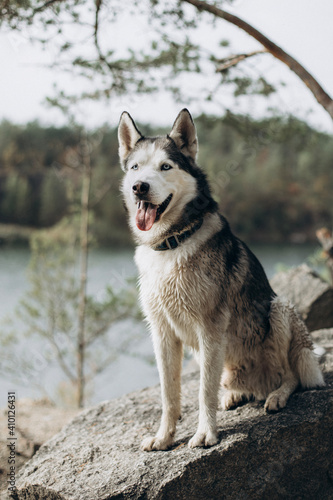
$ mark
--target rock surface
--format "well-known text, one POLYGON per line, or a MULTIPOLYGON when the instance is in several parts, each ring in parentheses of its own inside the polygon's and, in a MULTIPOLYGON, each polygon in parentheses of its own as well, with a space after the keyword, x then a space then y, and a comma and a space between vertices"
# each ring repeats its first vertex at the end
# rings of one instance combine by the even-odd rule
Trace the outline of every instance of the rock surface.
POLYGON ((327 282, 322 280, 306 263, 286 271, 280 272, 273 276, 270 282, 273 289, 277 294, 285 297, 291 301, 297 308, 302 318, 310 331, 333 327, 333 288, 327 282))
POLYGON ((333 328, 325 329, 317 330, 310 333, 316 345, 322 347, 325 351, 324 355, 320 358, 322 368, 326 372, 333 368, 333 328))
MULTIPOLYGON (((245 500, 260 499, 309 499, 333 500, 333 366, 330 362, 333 344, 333 328, 323 334, 326 347, 325 361, 327 385, 325 389, 295 393, 284 410, 274 415, 264 415, 262 402, 252 402, 230 412, 218 411, 219 444, 209 449, 187 449, 187 443, 197 428, 199 375, 195 372, 185 375, 183 381, 182 419, 179 423, 175 444, 171 450, 149 453, 140 451, 140 441, 157 430, 160 416, 160 388, 155 387, 136 392, 112 401, 103 403, 80 414, 63 430, 42 446, 21 472, 14 499, 88 500, 127 499, 190 500, 211 499, 245 500)), ((320 343, 321 335, 316 331, 316 342, 320 343)))
MULTIPOLYGON (((16 409, 18 417, 15 432, 17 439, 15 465, 17 471, 31 458, 40 447, 44 443, 61 430, 62 427, 70 422, 74 416, 78 414, 78 409, 67 409, 56 407, 47 399, 34 400, 28 399, 20 399, 16 405, 16 409)), ((7 437, 8 435, 8 417, 7 408, 0 411, 0 499, 1 497, 1 492, 7 485, 8 457, 7 437)))

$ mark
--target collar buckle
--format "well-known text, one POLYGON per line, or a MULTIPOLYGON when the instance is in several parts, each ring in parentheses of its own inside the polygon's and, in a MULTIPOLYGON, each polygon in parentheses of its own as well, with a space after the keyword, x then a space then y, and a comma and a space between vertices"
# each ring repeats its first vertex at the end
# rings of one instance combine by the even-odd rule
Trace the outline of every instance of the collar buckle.
POLYGON ((165 240, 167 247, 171 250, 177 248, 180 244, 180 242, 177 236, 178 235, 173 235, 165 240))
POLYGON ((167 238, 159 245, 153 248, 156 251, 172 250, 177 248, 184 241, 194 234, 201 226, 203 222, 203 219, 200 219, 192 228, 178 235, 173 235, 167 238))

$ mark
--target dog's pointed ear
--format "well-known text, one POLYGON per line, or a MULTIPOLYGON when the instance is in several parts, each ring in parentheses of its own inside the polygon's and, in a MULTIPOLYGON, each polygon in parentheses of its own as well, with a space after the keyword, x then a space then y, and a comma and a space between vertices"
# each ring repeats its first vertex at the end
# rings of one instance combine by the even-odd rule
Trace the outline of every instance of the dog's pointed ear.
POLYGON ((169 136, 173 139, 177 146, 185 156, 189 156, 195 161, 197 155, 198 149, 198 141, 195 126, 189 111, 185 107, 178 115, 174 123, 171 131, 169 136))
POLYGON ((141 139, 143 136, 137 128, 134 121, 130 115, 130 114, 124 111, 121 116, 119 123, 118 130, 119 154, 123 170, 124 168, 124 164, 126 159, 140 138, 141 139))

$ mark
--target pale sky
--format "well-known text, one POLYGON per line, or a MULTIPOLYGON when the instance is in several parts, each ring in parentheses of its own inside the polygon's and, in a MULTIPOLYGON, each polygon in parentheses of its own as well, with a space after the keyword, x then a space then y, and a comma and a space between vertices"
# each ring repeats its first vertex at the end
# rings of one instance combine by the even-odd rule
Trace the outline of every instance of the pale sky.
MULTIPOLYGON (((323 86, 327 93, 333 96, 333 32, 332 28, 333 12, 333 0, 281 0, 277 1, 265 0, 236 0, 232 8, 225 2, 225 8, 251 23, 302 63, 323 86)), ((53 82, 57 81, 60 86, 72 91, 73 83, 70 76, 53 71, 43 66, 51 61, 53 56, 51 47, 48 53, 42 52, 38 45, 32 46, 22 34, 1 34, 0 35, 0 93, 1 97, 0 120, 6 118, 18 124, 37 119, 46 124, 64 124, 64 118, 58 110, 50 109, 43 105, 43 101, 47 95, 52 95, 53 82)), ((164 124, 171 123, 180 109, 188 105, 193 115, 203 112, 222 114, 225 107, 232 107, 233 103, 226 91, 220 87, 218 103, 207 104, 203 102, 175 103, 173 98, 162 94, 158 96, 132 96, 124 97, 106 105, 93 103, 84 106, 84 112, 80 118, 89 127, 96 127, 104 123, 117 124, 121 110, 127 109, 138 121, 164 124)), ((322 130, 333 132, 332 121, 300 80, 287 68, 269 55, 264 55, 250 63, 257 64, 271 81, 284 80, 288 85, 278 93, 272 102, 283 111, 289 111, 307 120, 322 130)), ((219 19, 214 30, 211 26, 203 27, 198 36, 197 41, 207 46, 222 38, 231 40, 231 52, 246 52, 261 47, 240 30, 219 19)), ((146 33, 144 27, 139 24, 137 19, 127 19, 125 23, 121 21, 111 34, 117 43, 125 46, 128 39, 134 37, 144 44, 146 33)), ((244 97, 235 111, 249 111, 255 115, 260 114, 262 103, 244 97)), ((185 75, 182 80, 184 86, 190 89, 191 83, 185 75)))

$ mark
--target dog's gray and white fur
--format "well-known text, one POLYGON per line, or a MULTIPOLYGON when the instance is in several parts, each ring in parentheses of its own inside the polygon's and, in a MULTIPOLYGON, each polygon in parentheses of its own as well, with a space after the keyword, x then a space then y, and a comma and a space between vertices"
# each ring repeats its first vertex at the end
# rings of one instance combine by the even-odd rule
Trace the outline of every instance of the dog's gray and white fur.
POLYGON ((197 355, 200 367, 199 422, 196 434, 189 440, 189 447, 214 445, 218 441, 216 418, 220 382, 227 391, 222 400, 223 409, 227 410, 252 397, 265 401, 265 411, 276 412, 285 406, 289 397, 298 388, 315 388, 325 384, 312 348, 312 342, 306 327, 292 306, 275 295, 258 260, 243 242, 233 235, 226 219, 220 215, 204 173, 195 163, 198 147, 196 132, 190 113, 184 108, 179 114, 169 135, 165 137, 143 137, 128 113, 124 112, 121 117, 118 131, 120 160, 125 174, 122 188, 130 226, 138 246, 135 255, 140 277, 140 297, 143 310, 150 325, 161 383, 163 412, 160 427, 156 435, 145 439, 142 444, 142 450, 165 450, 172 444, 181 410, 181 370, 184 344, 191 347, 197 355))

